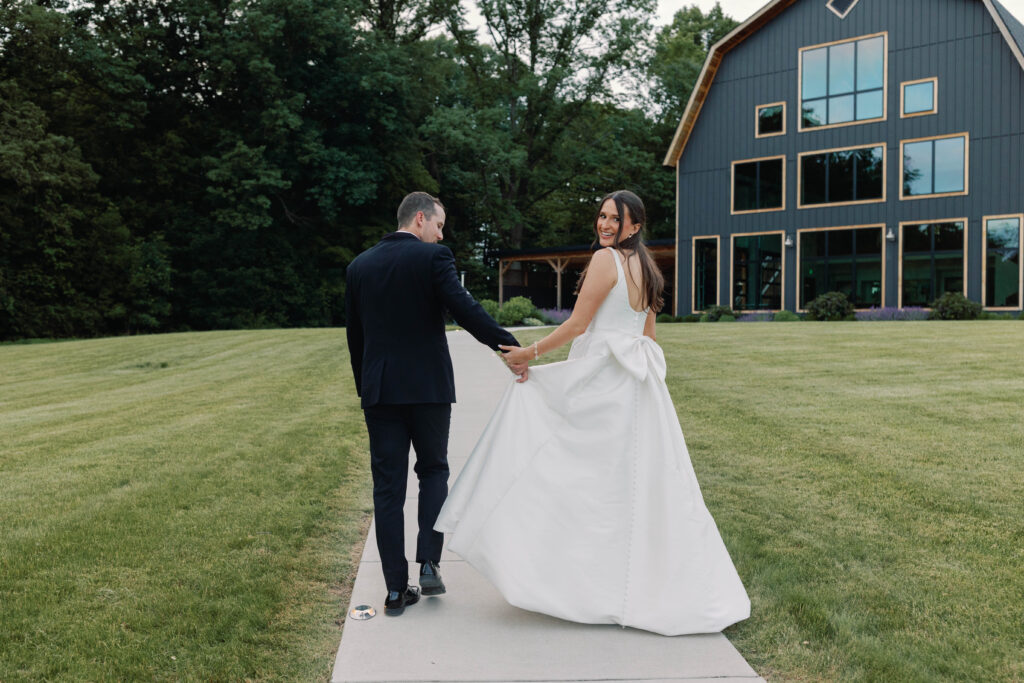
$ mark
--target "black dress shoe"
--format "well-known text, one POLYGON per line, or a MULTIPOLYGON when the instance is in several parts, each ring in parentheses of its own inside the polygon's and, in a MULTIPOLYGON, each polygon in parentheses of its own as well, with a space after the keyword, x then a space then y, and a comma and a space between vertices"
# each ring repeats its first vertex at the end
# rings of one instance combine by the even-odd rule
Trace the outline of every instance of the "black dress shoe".
POLYGON ((413 586, 407 586, 404 591, 390 591, 387 596, 385 602, 385 616, 400 616, 404 611, 405 607, 414 604, 419 601, 420 593, 420 588, 413 586))
POLYGON ((446 593, 446 588, 440 575, 438 563, 430 561, 421 564, 420 576, 419 578, 423 596, 436 596, 446 593))

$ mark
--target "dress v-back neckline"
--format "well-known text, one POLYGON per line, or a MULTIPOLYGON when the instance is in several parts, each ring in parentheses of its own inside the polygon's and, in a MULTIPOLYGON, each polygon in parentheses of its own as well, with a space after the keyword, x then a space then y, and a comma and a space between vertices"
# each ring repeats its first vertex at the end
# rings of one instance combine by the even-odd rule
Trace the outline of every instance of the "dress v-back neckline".
POLYGON ((647 309, 641 310, 636 310, 632 305, 630 301, 629 291, 629 287, 626 281, 626 276, 624 258, 619 250, 613 247, 609 247, 616 256, 616 262, 619 282, 621 282, 623 286, 625 294, 625 302, 627 307, 633 312, 637 314, 642 314, 647 313, 647 309))

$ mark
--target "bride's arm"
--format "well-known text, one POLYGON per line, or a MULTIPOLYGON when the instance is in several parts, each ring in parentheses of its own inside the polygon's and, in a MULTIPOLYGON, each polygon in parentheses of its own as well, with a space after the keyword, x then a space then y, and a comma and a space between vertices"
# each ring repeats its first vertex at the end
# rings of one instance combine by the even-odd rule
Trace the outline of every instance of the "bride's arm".
POLYGON ((646 318, 644 329, 644 335, 648 337, 652 340, 656 341, 656 313, 652 310, 650 310, 646 318))
POLYGON ((498 347, 507 352, 503 358, 509 363, 517 363, 533 361, 537 355, 552 351, 571 341, 586 330, 599 307, 616 283, 617 277, 617 269, 612 259, 618 258, 611 249, 602 249, 593 255, 576 304, 570 317, 552 332, 534 345, 530 345, 523 348, 503 346, 498 347))

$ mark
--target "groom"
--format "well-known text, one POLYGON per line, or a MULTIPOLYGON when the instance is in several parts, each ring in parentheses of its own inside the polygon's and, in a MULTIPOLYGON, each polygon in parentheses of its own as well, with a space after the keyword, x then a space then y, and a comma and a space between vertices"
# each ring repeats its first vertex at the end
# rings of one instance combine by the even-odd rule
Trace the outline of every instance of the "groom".
MULTIPOLYGON (((420 598, 420 589, 408 584, 408 564, 405 554, 403 508, 406 496, 410 443, 416 452, 415 471, 419 479, 417 561, 420 565, 422 595, 441 595, 446 590, 438 569, 444 536, 432 529, 448 492, 447 452, 451 407, 455 399, 453 371, 445 333, 444 310, 480 342, 498 351, 498 345, 519 346, 515 338, 499 326, 458 282, 452 250, 437 244, 443 237, 445 209, 439 200, 423 191, 407 194, 397 210, 398 231, 384 236, 379 243, 353 259, 346 272, 347 337, 357 392, 361 399, 370 445, 376 534, 387 590, 384 613, 395 617, 420 598)), ((527 369, 525 364, 510 369, 523 378, 527 369)))

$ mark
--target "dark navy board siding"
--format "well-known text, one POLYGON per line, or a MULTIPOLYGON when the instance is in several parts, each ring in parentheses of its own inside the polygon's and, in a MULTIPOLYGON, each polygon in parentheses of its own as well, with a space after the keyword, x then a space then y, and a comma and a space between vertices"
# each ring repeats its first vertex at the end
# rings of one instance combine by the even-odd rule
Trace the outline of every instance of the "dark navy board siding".
MULTIPOLYGON (((691 312, 693 235, 721 235, 719 301, 729 305, 730 234, 783 230, 795 238, 799 229, 881 223, 898 235, 900 222, 968 217, 968 297, 981 300, 982 216, 1024 212, 1024 72, 981 0, 861 0, 843 21, 827 9, 825 0, 800 0, 725 55, 679 162, 679 314, 691 312), (881 122, 799 132, 798 65, 800 48, 867 35, 887 31, 887 119, 881 122), (797 209, 797 158, 801 152, 884 143, 886 147, 886 202, 861 205, 797 209), (969 195, 944 198, 900 200, 900 140, 968 132, 969 136, 969 195), (730 212, 731 164, 735 160, 786 155, 786 210, 734 216, 730 212), (900 82, 938 77, 938 114, 900 119, 900 82), (785 100, 786 135, 766 138, 754 138, 755 106, 785 100)), ((885 305, 896 306, 899 270, 897 242, 885 242, 886 266, 885 305)), ((795 247, 786 249, 784 309, 796 310, 797 255, 795 247)))

